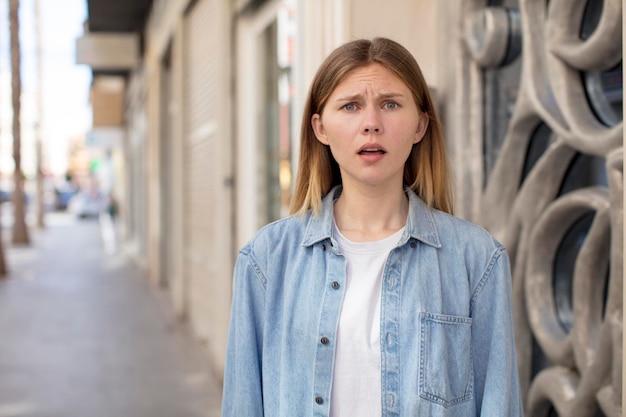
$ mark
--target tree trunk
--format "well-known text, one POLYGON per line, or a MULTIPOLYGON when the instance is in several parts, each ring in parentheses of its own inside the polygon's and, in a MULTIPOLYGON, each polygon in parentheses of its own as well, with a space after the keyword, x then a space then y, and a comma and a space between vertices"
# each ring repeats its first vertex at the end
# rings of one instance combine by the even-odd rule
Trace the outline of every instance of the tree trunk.
MULTIPOLYGON (((4 235, 2 226, 0 223, 0 280, 6 278, 7 272, 7 267, 5 262, 4 249, 4 243, 3 235, 4 235)), ((1 209, 0 212, 0 218, 2 217, 1 214, 1 209)), ((0 205, 0 210, 1 208, 1 203, 0 205)), ((1 42, 0 42, 1 45, 3 43, 1 42)))
POLYGON ((44 181, 43 156, 43 64, 42 41, 41 12, 40 0, 35 0, 36 45, 37 65, 38 86, 37 99, 37 114, 35 154, 36 154, 36 211, 37 227, 41 228, 45 228, 44 214, 45 216, 44 197, 44 181))
POLYGON ((13 112, 13 153, 15 164, 14 181, 15 185, 12 197, 14 208, 13 243, 22 244, 30 244, 28 230, 25 219, 26 211, 26 205, 24 189, 24 178, 21 165, 21 127, 20 123, 21 107, 20 45, 19 40, 19 19, 18 14, 19 4, 19 0, 9 0, 10 36, 11 66, 12 102, 13 112))

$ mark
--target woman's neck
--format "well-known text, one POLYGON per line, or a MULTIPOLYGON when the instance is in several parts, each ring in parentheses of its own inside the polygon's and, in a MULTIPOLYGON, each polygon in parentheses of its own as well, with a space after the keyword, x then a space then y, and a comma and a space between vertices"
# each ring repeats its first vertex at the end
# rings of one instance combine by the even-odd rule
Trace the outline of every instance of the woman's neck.
POLYGON ((405 226, 409 207, 408 200, 402 188, 382 190, 345 188, 334 206, 334 217, 338 228, 345 237, 356 242, 363 242, 380 240, 396 232, 405 226))

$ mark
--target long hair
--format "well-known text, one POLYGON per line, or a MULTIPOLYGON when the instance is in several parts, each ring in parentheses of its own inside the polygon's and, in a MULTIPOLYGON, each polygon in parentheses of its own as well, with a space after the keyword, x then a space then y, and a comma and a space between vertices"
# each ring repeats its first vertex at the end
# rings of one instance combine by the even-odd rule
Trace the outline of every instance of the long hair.
POLYGON ((299 163, 294 194, 291 204, 291 214, 304 214, 311 209, 316 215, 320 211, 323 198, 333 186, 341 184, 341 177, 339 167, 328 147, 317 140, 311 124, 311 119, 314 114, 321 115, 329 97, 337 86, 351 71, 374 63, 378 63, 398 76, 411 91, 418 110, 430 119, 428 127, 422 140, 414 145, 405 164, 403 181, 406 186, 413 190, 427 205, 451 214, 453 210, 451 176, 441 124, 422 73, 415 59, 408 50, 396 42, 385 38, 375 38, 371 40, 360 39, 347 43, 334 50, 321 65, 313 79, 303 113, 300 135, 300 148, 299 163))

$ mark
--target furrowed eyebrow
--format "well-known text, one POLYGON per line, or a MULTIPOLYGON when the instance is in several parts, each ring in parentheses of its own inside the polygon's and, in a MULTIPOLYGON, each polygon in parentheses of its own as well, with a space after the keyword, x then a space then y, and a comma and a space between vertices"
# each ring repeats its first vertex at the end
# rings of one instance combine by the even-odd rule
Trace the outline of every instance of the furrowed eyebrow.
POLYGON ((384 93, 386 94, 382 94, 377 98, 382 99, 399 98, 405 97, 404 96, 404 95, 400 93, 384 93))
MULTIPOLYGON (((335 101, 340 102, 348 101, 348 102, 352 101, 356 101, 362 99, 364 95, 360 94, 355 94, 353 95, 345 96, 337 98, 335 101)), ((400 98, 404 97, 404 95, 400 93, 384 93, 379 95, 375 98, 384 100, 394 98, 400 98)))
POLYGON ((362 95, 360 94, 355 94, 355 95, 339 97, 335 101, 339 102, 348 101, 354 101, 358 100, 362 98, 362 95))

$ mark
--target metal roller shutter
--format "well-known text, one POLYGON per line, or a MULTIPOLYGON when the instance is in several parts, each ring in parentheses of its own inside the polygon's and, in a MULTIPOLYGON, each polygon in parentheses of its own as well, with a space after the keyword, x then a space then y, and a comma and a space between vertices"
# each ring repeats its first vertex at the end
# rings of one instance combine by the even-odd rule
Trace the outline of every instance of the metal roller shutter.
POLYGON ((224 108, 228 108, 225 88, 224 53, 223 21, 220 17, 220 0, 198 0, 186 16, 184 31, 184 128, 183 162, 184 184, 183 218, 184 230, 184 266, 187 285, 188 315, 196 335, 209 343, 215 344, 211 350, 221 356, 218 346, 222 343, 223 330, 226 326, 227 306, 222 307, 224 298, 229 301, 230 287, 223 284, 230 282, 231 261, 228 256, 224 257, 224 247, 229 247, 228 236, 230 210, 225 214, 224 209, 230 202, 225 179, 228 175, 229 143, 224 108))

